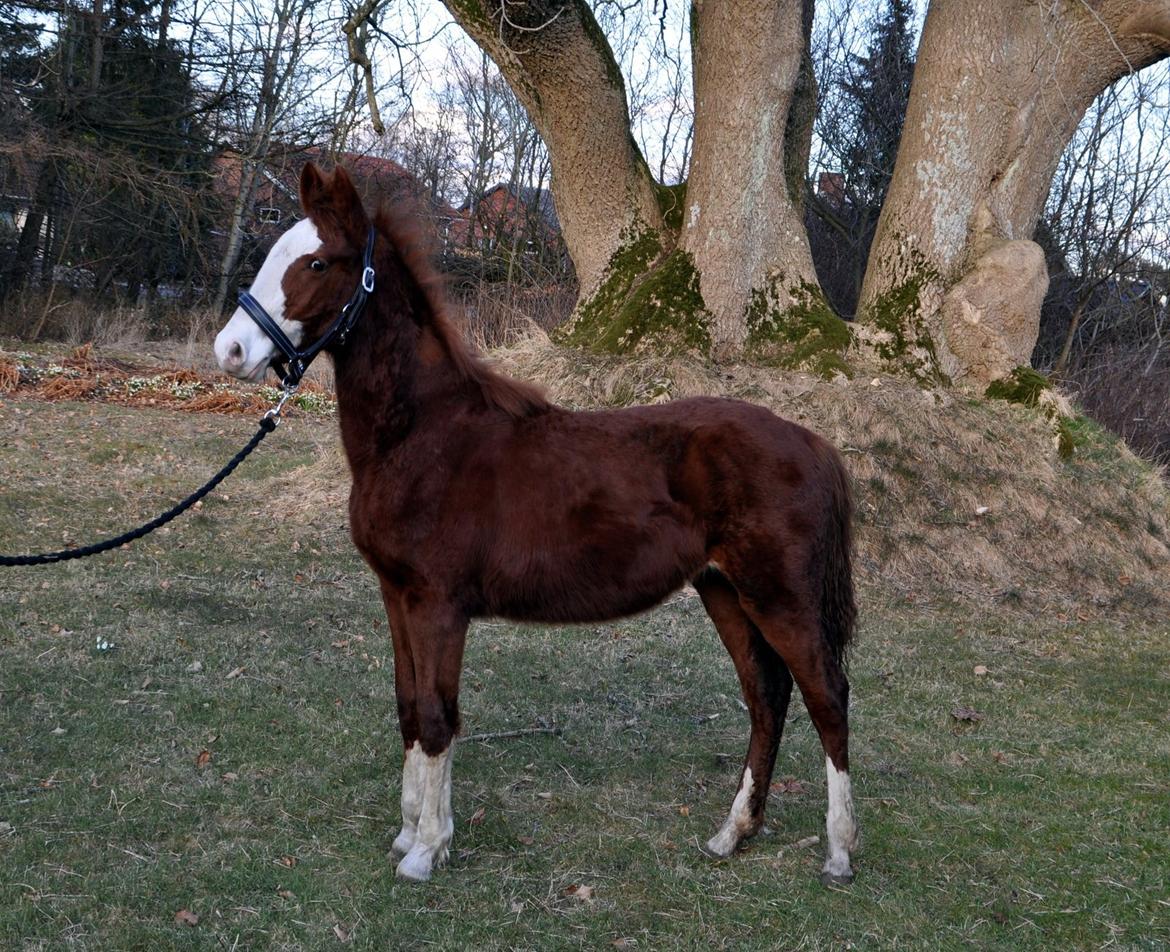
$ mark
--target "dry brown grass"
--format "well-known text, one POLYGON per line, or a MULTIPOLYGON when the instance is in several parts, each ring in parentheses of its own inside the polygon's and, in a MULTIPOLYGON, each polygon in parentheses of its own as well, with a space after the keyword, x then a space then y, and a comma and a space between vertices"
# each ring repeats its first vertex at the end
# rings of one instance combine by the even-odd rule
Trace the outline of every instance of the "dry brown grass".
MULTIPOLYGON (((754 366, 717 366, 687 358, 612 359, 560 348, 535 328, 525 339, 493 353, 503 371, 542 383, 556 402, 575 408, 619 406, 707 394, 749 399, 822 434, 840 447, 854 478, 857 500, 859 577, 903 599, 926 604, 953 597, 1083 620, 1125 610, 1145 611, 1166 604, 1170 562, 1170 491, 1158 470, 1136 458, 1123 444, 1088 422, 1077 424, 1084 442, 1070 460, 1060 458, 1053 426, 1041 414, 1012 404, 971 399, 951 391, 925 391, 890 376, 831 381, 754 366)), ((194 412, 258 414, 270 404, 259 390, 208 386, 212 378, 178 367, 144 369, 99 357, 83 347, 58 362, 65 372, 22 375, 17 362, 0 353, 0 389, 53 400, 99 399, 134 405, 165 406, 194 412), (152 386, 131 394, 126 382, 149 373, 152 386)), ((341 450, 334 441, 323 448, 321 458, 273 486, 281 511, 293 517, 316 510, 344 512, 349 480, 341 450)), ((328 397, 331 377, 325 364, 303 390, 328 397)))
MULTIPOLYGON (((1143 612, 1165 601, 1170 568, 1170 494, 1158 471, 1091 424, 1085 424, 1085 442, 1069 461, 1060 457, 1053 425, 1034 412, 1011 404, 970 399, 951 391, 927 391, 890 377, 829 381, 753 366, 715 366, 689 359, 614 359, 565 350, 538 334, 494 354, 506 372, 543 383, 557 403, 579 408, 649 403, 702 394, 737 397, 761 404, 831 439, 842 451, 854 479, 858 517, 858 569, 862 582, 876 582, 918 604, 955 598, 1084 620, 1130 609, 1143 612)), ((349 484, 343 455, 335 448, 288 479, 280 504, 293 512, 344 506, 349 484)))
MULTIPOLYGON (((274 391, 238 385, 222 374, 166 364, 160 365, 153 360, 135 357, 114 359, 99 355, 93 344, 88 342, 58 360, 48 354, 11 356, 0 353, 0 391, 50 401, 81 401, 94 400, 133 406, 166 407, 194 413, 259 415, 272 406, 274 391)), ((331 384, 331 376, 319 373, 301 383, 298 399, 330 404, 333 398, 331 388, 319 382, 323 377, 331 384)), ((296 403, 285 409, 290 416, 298 411, 296 403)))

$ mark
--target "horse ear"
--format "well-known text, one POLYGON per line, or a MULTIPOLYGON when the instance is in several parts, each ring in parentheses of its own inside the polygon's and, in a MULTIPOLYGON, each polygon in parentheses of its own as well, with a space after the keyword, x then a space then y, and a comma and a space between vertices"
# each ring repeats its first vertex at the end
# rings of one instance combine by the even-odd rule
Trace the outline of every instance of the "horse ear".
POLYGON ((339 166, 328 177, 313 163, 308 161, 302 170, 300 185, 300 200, 305 214, 320 224, 328 223, 342 231, 349 240, 360 246, 364 244, 369 224, 361 199, 349 175, 343 167, 339 166))
POLYGON ((341 225, 348 233, 350 238, 360 245, 364 243, 369 224, 362 200, 349 174, 344 167, 339 165, 335 168, 332 178, 332 202, 333 210, 341 225))
POLYGON ((311 161, 306 163, 302 170, 299 187, 300 201, 304 212, 311 217, 314 211, 321 206, 328 190, 324 177, 318 167, 311 161))

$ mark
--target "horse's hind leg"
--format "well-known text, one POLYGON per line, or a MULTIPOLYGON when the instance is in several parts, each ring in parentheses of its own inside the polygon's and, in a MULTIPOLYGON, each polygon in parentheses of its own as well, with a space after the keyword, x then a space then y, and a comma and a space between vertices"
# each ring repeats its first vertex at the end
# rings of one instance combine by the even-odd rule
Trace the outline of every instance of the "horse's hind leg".
POLYGON ((776 755, 790 698, 793 681, 785 663, 769 645, 741 607, 737 591, 720 572, 708 569, 693 582, 733 662, 740 680, 751 723, 750 738, 739 789, 727 818, 718 832, 707 842, 707 850, 718 857, 730 856, 743 840, 755 834, 762 825, 776 755))
POLYGON ((826 645, 815 611, 781 610, 763 614, 745 604, 748 613, 769 643, 785 661, 802 694, 806 708, 825 750, 828 793, 827 831, 828 851, 821 878, 824 884, 842 884, 852 881, 851 852, 857 847, 858 831, 852 802, 848 753, 848 709, 849 687, 839 657, 826 645))

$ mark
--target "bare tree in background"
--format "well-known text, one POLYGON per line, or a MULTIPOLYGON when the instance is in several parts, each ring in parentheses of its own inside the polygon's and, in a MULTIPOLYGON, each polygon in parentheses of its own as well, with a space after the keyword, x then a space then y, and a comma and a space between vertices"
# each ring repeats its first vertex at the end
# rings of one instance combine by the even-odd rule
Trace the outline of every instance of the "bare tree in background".
POLYGON ((274 155, 285 156, 317 141, 331 123, 331 117, 322 107, 317 96, 331 69, 320 61, 326 49, 340 41, 327 25, 328 0, 277 0, 271 3, 249 0, 227 4, 222 28, 228 53, 220 67, 236 93, 232 111, 225 116, 217 137, 238 156, 238 177, 228 223, 212 310, 222 311, 237 272, 258 185, 274 155))

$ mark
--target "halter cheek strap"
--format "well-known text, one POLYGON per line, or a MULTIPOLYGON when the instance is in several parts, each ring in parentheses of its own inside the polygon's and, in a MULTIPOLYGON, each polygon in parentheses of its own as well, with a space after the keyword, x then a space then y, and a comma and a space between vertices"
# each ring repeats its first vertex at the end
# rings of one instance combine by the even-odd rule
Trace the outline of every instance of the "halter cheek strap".
POLYGON ((272 359, 271 365, 282 378, 282 384, 286 389, 296 388, 316 355, 332 344, 344 345, 348 334, 360 317, 375 286, 375 271, 372 264, 376 232, 372 225, 369 230, 363 256, 363 270, 360 282, 338 316, 320 338, 308 347, 298 350, 279 325, 256 299, 246 290, 241 290, 238 295, 239 305, 270 339, 284 357, 272 359))

